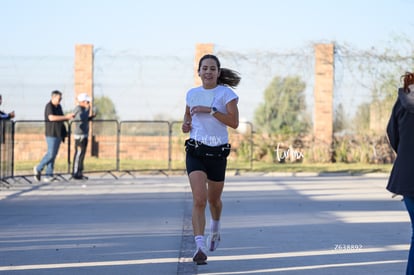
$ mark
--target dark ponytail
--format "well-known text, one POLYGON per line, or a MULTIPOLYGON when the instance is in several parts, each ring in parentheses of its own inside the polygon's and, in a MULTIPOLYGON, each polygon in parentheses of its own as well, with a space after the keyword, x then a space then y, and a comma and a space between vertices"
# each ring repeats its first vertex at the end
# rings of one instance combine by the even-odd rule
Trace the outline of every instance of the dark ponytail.
POLYGON ((224 68, 222 68, 221 71, 220 75, 218 79, 218 84, 227 85, 233 88, 237 87, 240 82, 241 78, 238 72, 235 71, 230 69, 224 68))

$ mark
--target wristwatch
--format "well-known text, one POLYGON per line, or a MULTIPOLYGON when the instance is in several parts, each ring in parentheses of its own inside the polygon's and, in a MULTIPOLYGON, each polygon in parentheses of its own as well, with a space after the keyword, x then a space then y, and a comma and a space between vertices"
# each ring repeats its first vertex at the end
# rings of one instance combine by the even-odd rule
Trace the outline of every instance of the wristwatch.
POLYGON ((216 107, 212 107, 210 112, 210 116, 211 114, 212 116, 217 112, 218 112, 217 108, 216 107))

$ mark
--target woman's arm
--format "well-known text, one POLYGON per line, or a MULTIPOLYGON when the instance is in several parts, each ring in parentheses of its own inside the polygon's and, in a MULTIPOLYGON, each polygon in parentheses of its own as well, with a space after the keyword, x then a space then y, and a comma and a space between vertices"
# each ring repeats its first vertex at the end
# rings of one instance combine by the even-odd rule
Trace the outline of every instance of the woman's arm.
MULTIPOLYGON (((239 114, 237 104, 237 99, 234 99, 226 104, 226 113, 217 112, 213 114, 214 117, 221 122, 226 125, 230 127, 235 129, 238 127, 239 123, 239 114)), ((191 115, 198 113, 210 113, 212 109, 212 108, 204 106, 195 106, 190 111, 188 106, 187 106, 185 118, 186 118, 187 114, 191 117, 191 115)))
POLYGON ((237 129, 239 124, 239 115, 237 103, 237 99, 234 99, 226 104, 226 109, 227 113, 226 114, 219 112, 214 113, 213 116, 218 120, 224 124, 234 129, 237 129))
POLYGON ((183 120, 182 129, 183 133, 188 133, 191 129, 191 122, 192 120, 189 106, 186 106, 184 117, 184 122, 183 120))

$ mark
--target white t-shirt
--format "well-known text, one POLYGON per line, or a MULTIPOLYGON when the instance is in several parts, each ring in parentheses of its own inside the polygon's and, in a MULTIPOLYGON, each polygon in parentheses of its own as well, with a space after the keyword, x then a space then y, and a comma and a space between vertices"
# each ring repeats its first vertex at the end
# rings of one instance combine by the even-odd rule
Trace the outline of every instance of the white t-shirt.
MULTIPOLYGON (((208 113, 197 113, 192 116, 192 129, 190 132, 190 138, 194 139, 210 146, 217 146, 228 143, 228 137, 227 126, 208 113)), ((238 100, 238 97, 232 89, 226 86, 219 85, 213 89, 204 89, 202 86, 190 89, 187 93, 186 100, 186 104, 191 108, 195 106, 200 106, 215 107, 221 113, 227 113, 226 104, 235 99, 238 100)))

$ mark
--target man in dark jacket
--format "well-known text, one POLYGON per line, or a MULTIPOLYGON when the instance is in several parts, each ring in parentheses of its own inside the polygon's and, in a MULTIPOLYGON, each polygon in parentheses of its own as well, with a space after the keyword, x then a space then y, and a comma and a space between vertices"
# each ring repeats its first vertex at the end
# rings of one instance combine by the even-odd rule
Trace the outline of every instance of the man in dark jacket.
MULTIPOLYGON (((397 154, 388 182, 387 188, 391 193, 402 195, 404 199, 404 202, 410 217, 412 228, 414 219, 414 169, 413 165, 414 161, 414 73, 407 73, 403 76, 404 80, 404 87, 398 90, 398 98, 392 110, 391 116, 387 126, 387 133, 391 146, 397 154)), ((408 260, 406 274, 414 275, 414 233, 413 235, 408 260)))
MULTIPOLYGON (((9 113, 6 113, 2 111, 0 111, 0 118, 1 120, 14 118, 15 116, 15 112, 13 111, 9 113)), ((0 106, 2 103, 2 95, 0 95, 0 106)))
POLYGON ((62 93, 56 90, 52 92, 51 99, 45 106, 45 111, 44 115, 45 119, 45 133, 48 150, 41 161, 38 165, 34 167, 33 171, 35 180, 40 182, 41 176, 41 172, 46 165, 46 176, 45 181, 48 182, 55 180, 53 175, 55 159, 58 153, 59 148, 61 142, 65 139, 67 135, 67 131, 63 121, 68 121, 74 117, 73 113, 68 114, 64 116, 60 103, 62 99, 62 93))
MULTIPOLYGON (((3 122, 11 119, 15 117, 15 112, 13 111, 9 113, 6 113, 2 111, 0 111, 0 129, 1 133, 0 138, 0 143, 4 144, 6 139, 6 134, 7 128, 6 123, 8 122, 3 122)), ((2 103, 2 96, 0 93, 0 106, 2 103)))

